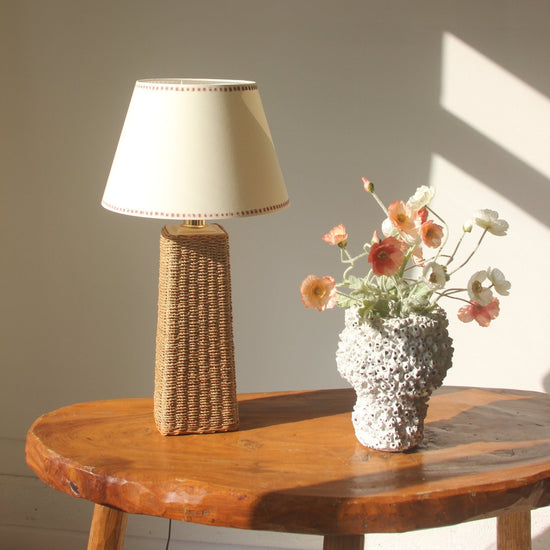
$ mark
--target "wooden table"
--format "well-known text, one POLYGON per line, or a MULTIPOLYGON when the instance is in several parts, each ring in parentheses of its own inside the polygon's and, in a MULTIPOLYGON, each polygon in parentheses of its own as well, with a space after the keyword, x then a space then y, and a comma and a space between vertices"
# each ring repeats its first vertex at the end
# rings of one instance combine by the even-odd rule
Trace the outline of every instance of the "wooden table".
POLYGON ((498 550, 525 550, 530 548, 530 509, 550 505, 550 395, 532 392, 446 387, 432 396, 423 443, 416 451, 393 454, 373 451, 358 444, 349 418, 355 397, 353 390, 329 390, 305 392, 251 394, 239 395, 241 425, 238 432, 164 437, 155 430, 152 399, 123 399, 76 404, 39 417, 28 432, 26 451, 28 464, 43 481, 60 491, 95 502, 88 550, 119 550, 123 547, 126 513, 145 514, 204 524, 248 529, 324 535, 324 550, 362 549, 365 533, 396 532, 451 525, 486 517, 498 517, 498 550))

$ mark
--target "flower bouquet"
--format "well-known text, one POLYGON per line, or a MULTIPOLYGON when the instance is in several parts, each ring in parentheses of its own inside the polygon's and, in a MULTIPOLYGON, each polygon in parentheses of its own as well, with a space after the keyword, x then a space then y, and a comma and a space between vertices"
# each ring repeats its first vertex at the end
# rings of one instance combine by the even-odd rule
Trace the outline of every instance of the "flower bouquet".
POLYGON ((338 225, 322 237, 324 241, 339 248, 341 262, 346 266, 340 283, 331 276, 308 275, 300 287, 303 305, 322 311, 338 306, 346 308, 345 327, 340 336, 336 359, 339 372, 356 389, 357 399, 352 416, 356 437, 365 445, 379 450, 400 451, 413 447, 421 441, 428 400, 432 392, 440 386, 451 364, 453 351, 446 314, 439 304, 442 297, 465 303, 458 311, 458 318, 464 322, 474 321, 486 328, 499 314, 499 299, 493 294, 508 295, 511 286, 499 269, 491 268, 473 273, 466 287, 450 286, 451 277, 466 266, 488 234, 505 236, 509 225, 492 210, 479 210, 470 221, 463 223, 460 237, 450 253, 446 253, 449 236, 448 224, 429 206, 435 194, 433 188, 422 186, 406 201, 394 201, 387 208, 375 192, 373 183, 363 177, 364 190, 375 199, 385 214, 381 227, 382 239, 376 229, 370 242, 365 243, 358 254, 352 256, 348 250, 348 235, 344 225, 338 225), (457 254, 476 226, 482 232, 464 261, 457 262, 457 254), (357 276, 354 271, 363 258, 368 263, 367 275, 357 276))
POLYGON ((370 242, 365 244, 359 255, 351 256, 347 248, 348 236, 344 225, 338 225, 321 238, 326 242, 340 248, 342 264, 348 265, 339 284, 332 276, 319 277, 311 274, 301 284, 302 301, 306 307, 321 311, 338 306, 357 309, 362 320, 368 315, 384 317, 405 317, 411 314, 423 314, 433 311, 443 297, 462 301, 466 303, 458 312, 459 320, 466 322, 474 320, 481 326, 486 327, 499 315, 499 299, 492 294, 509 295, 510 284, 499 269, 493 268, 475 272, 471 277, 466 288, 446 288, 452 276, 467 264, 479 248, 487 234, 499 236, 507 235, 508 223, 498 217, 498 213, 490 209, 479 210, 472 219, 464 223, 461 235, 452 253, 444 255, 443 250, 449 238, 447 224, 429 206, 435 194, 433 187, 421 186, 407 202, 395 201, 386 208, 375 192, 373 183, 363 178, 364 188, 379 204, 386 216, 381 227, 384 238, 380 238, 376 229, 370 242), (475 225, 483 231, 469 256, 459 266, 453 266, 457 252, 475 225), (371 267, 366 276, 358 277, 352 273, 358 261, 366 257, 371 267), (415 266, 422 268, 420 275, 414 278, 409 275, 415 266), (430 219, 431 214, 439 223, 430 219), (432 253, 426 258, 427 251, 432 253))

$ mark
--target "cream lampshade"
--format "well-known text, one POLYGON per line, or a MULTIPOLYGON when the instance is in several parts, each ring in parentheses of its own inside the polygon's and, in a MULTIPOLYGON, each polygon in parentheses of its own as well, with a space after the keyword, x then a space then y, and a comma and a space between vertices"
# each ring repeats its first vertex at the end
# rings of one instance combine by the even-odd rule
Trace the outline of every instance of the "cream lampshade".
POLYGON ((164 434, 203 433, 232 430, 238 427, 233 339, 228 236, 218 224, 205 224, 206 220, 260 215, 274 212, 286 207, 289 201, 256 83, 249 81, 194 79, 155 79, 136 82, 102 201, 104 207, 115 212, 135 216, 183 220, 184 224, 167 226, 162 229, 160 247, 159 302, 156 351, 154 410, 158 430, 164 434))

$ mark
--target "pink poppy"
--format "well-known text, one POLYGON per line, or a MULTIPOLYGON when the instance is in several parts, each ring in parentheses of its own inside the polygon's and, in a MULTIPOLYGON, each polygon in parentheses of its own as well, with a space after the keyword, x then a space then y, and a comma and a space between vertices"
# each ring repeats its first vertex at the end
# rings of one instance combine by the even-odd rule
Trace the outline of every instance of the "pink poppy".
POLYGON ((492 301, 486 306, 481 306, 476 302, 470 302, 470 304, 459 309, 458 314, 459 319, 464 322, 470 322, 474 319, 481 326, 485 327, 489 326, 490 322, 496 318, 499 314, 499 301, 495 296, 492 301))
POLYGON ((433 248, 438 248, 441 244, 443 236, 443 228, 439 225, 430 220, 431 221, 425 221, 420 227, 420 233, 422 240, 426 246, 433 248))
POLYGON ((326 234, 321 239, 331 245, 337 245, 341 247, 345 247, 347 243, 348 235, 345 226, 342 224, 334 227, 326 234))
POLYGON ((337 300, 335 279, 330 276, 320 277, 313 275, 309 275, 302 283, 300 289, 302 301, 306 308, 314 308, 320 311, 336 307, 337 300))
POLYGON ((378 243, 374 238, 367 260, 371 263, 374 274, 380 276, 380 275, 391 276, 395 274, 399 269, 404 259, 403 247, 407 245, 393 237, 388 237, 378 243))
POLYGON ((388 216, 392 223, 400 232, 416 238, 418 233, 419 217, 418 212, 414 211, 402 201, 394 201, 388 208, 388 216))

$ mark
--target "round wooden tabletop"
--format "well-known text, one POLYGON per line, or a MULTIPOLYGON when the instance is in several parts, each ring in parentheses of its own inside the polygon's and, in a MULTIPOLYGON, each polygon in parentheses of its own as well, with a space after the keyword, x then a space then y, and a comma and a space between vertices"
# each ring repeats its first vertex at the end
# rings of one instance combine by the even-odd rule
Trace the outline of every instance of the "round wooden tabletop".
POLYGON ((550 396, 536 392, 448 387, 438 391, 431 399, 423 444, 413 451, 393 454, 369 450, 355 440, 350 415, 355 397, 353 390, 331 390, 239 395, 240 431, 207 435, 161 436, 154 427, 152 399, 121 399, 73 405, 42 416, 32 425, 27 438, 27 462, 42 480, 63 492, 127 512, 158 516, 205 524, 250 529, 333 535, 357 535, 370 532, 397 532, 453 524, 512 511, 518 511, 550 505, 550 396))

